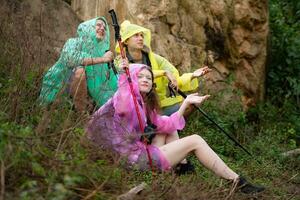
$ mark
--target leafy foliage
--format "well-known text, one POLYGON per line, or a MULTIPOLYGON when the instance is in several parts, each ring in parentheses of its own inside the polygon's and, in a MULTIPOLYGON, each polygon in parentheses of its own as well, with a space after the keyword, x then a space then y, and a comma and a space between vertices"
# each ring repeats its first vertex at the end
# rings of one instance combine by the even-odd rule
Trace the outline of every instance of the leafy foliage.
POLYGON ((300 2, 296 0, 287 0, 283 1, 277 0, 270 0, 270 17, 271 39, 270 59, 269 64, 269 70, 267 82, 268 96, 277 103, 282 102, 283 98, 293 99, 300 108, 300 35, 300 2))

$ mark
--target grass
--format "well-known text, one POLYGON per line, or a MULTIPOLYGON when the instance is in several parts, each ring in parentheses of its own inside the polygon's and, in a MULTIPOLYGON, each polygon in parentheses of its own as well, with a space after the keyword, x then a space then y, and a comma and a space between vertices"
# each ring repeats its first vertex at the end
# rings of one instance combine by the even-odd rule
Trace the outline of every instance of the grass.
MULTIPOLYGON (((250 197, 239 193, 229 196, 231 184, 217 177, 198 163, 194 156, 189 157, 197 169, 196 174, 177 177, 172 173, 152 175, 148 172, 126 171, 119 166, 119 162, 111 153, 90 147, 83 139, 86 116, 80 116, 66 106, 61 106, 47 116, 52 120, 44 122, 45 130, 39 133, 35 130, 45 116, 41 107, 35 105, 34 110, 28 111, 26 115, 18 117, 22 123, 15 123, 5 112, 0 112, 0 145, 1 175, 5 177, 1 184, 5 186, 3 196, 9 199, 82 199, 86 198, 97 199, 114 199, 134 186, 144 181, 149 185, 137 199, 221 199, 229 198, 234 199, 246 199, 250 197)), ((200 134, 225 161, 233 169, 254 181, 267 187, 267 191, 255 198, 262 199, 299 199, 299 190, 300 178, 299 174, 300 156, 284 158, 279 154, 295 147, 289 141, 295 130, 296 126, 283 117, 287 116, 276 108, 265 104, 255 111, 259 121, 248 121, 246 114, 235 112, 227 112, 236 114, 234 116, 221 114, 226 112, 217 107, 215 107, 213 102, 202 107, 219 122, 223 127, 231 132, 254 156, 259 163, 235 146, 223 135, 198 113, 194 113, 186 128, 181 134, 182 136, 194 133, 200 134)))
POLYGON ((28 54, 33 52, 22 51, 22 43, 15 45, 15 38, 23 38, 13 35, 13 37, 1 31, 0 44, 5 47, 9 44, 9 49, 5 48, 0 49, 0 174, 0 199, 114 199, 134 186, 145 181, 149 186, 135 199, 284 199, 295 200, 300 199, 300 157, 282 157, 280 153, 300 147, 298 141, 300 129, 299 110, 289 101, 283 102, 283 106, 277 107, 267 101, 245 113, 238 103, 232 102, 220 108, 219 103, 222 99, 222 94, 216 96, 202 106, 206 112, 248 149, 261 164, 257 162, 243 152, 214 127, 199 113, 194 113, 190 118, 185 129, 180 135, 200 134, 231 168, 258 183, 267 187, 266 191, 258 196, 251 197, 238 193, 230 195, 231 184, 217 177, 198 163, 194 156, 188 157, 196 167, 196 174, 177 177, 171 173, 153 175, 149 172, 128 171, 120 167, 118 159, 109 152, 93 148, 84 140, 84 128, 88 116, 81 116, 73 111, 68 101, 63 101, 47 110, 39 106, 37 101, 42 75, 42 68, 34 58, 28 54))

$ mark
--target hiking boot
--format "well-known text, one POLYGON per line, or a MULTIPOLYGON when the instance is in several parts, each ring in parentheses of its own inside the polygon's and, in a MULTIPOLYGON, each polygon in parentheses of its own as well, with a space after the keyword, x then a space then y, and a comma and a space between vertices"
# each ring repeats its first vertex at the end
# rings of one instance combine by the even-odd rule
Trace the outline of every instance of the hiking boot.
POLYGON ((187 161, 187 163, 180 163, 176 166, 175 171, 176 174, 178 175, 191 174, 195 172, 195 168, 194 167, 190 161, 187 161))
POLYGON ((242 193, 249 194, 259 193, 265 190, 265 187, 256 185, 254 185, 246 180, 245 178, 240 176, 237 184, 237 187, 242 193))

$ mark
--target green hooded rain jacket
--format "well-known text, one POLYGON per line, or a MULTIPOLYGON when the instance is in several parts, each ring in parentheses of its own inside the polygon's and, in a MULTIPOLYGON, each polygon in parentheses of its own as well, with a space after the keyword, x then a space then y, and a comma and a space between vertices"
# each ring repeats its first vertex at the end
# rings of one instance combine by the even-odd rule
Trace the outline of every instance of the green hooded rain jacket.
MULTIPOLYGON (((104 17, 99 17, 84 22, 79 25, 77 31, 78 37, 69 39, 65 44, 63 48, 59 59, 47 72, 44 76, 40 96, 40 100, 43 105, 46 105, 53 102, 59 94, 63 93, 72 74, 72 70, 77 67, 82 67, 83 60, 86 58, 102 57, 107 50, 109 50, 110 44, 110 34, 108 25, 104 17), (106 25, 106 37, 102 40, 98 40, 96 37, 95 27, 97 19, 100 19, 104 21, 106 25)), ((107 63, 91 65, 85 67, 87 85, 89 94, 99 108, 102 105, 113 95, 117 88, 117 78, 109 68, 107 63)))

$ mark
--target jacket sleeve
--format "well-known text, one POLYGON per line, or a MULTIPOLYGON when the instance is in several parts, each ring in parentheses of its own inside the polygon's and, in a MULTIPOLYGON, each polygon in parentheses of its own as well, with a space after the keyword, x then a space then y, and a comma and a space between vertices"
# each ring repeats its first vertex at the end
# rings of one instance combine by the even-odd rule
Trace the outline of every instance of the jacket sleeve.
POLYGON ((197 79, 191 79, 193 73, 184 73, 184 74, 180 76, 178 70, 166 59, 156 54, 154 54, 154 56, 157 62, 159 68, 160 69, 153 72, 158 71, 157 73, 161 73, 165 71, 164 70, 170 71, 176 78, 178 83, 179 89, 181 89, 183 91, 189 91, 194 90, 198 87, 198 83, 197 79))
MULTIPOLYGON (((135 108, 134 107, 133 98, 131 93, 129 84, 125 73, 124 73, 119 76, 118 85, 118 89, 114 96, 113 97, 114 107, 117 114, 122 115, 131 115, 131 114, 135 108)), ((137 83, 133 79, 132 84, 134 93, 137 98, 140 96, 137 83)))
POLYGON ((152 119, 152 123, 154 123, 157 127, 157 132, 160 133, 170 134, 174 132, 174 131, 181 130, 183 129, 185 125, 185 121, 184 117, 179 115, 178 112, 173 113, 171 116, 161 116, 157 114, 154 112, 151 117, 152 119))
POLYGON ((83 51, 82 50, 82 43, 81 39, 76 39, 72 38, 67 41, 62 50, 60 57, 60 62, 61 62, 69 68, 74 68, 82 65, 84 59, 86 58, 90 58, 93 57, 89 54, 83 51))

